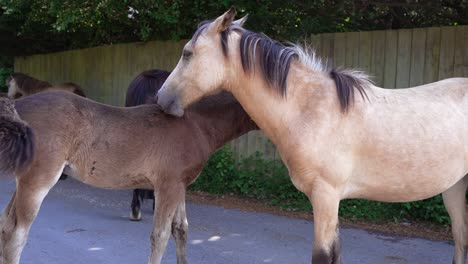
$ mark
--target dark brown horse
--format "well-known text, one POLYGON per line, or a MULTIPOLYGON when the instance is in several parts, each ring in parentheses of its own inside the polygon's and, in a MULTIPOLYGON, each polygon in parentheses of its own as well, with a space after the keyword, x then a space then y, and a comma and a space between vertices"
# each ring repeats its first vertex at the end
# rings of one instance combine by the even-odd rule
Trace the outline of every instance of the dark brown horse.
MULTIPOLYGON (((11 98, 17 99, 24 96, 28 96, 36 93, 53 90, 61 90, 73 93, 83 97, 87 97, 86 96, 83 90, 78 84, 71 82, 67 82, 56 85, 52 85, 52 84, 46 81, 40 80, 26 74, 19 72, 12 72, 5 82, 8 88, 7 96, 11 98)), ((65 180, 68 175, 62 174, 59 180, 65 180)))
POLYGON ((84 92, 82 88, 78 85, 74 83, 70 82, 60 83, 62 84, 53 85, 49 82, 40 80, 26 74, 18 72, 15 72, 10 74, 6 81, 6 85, 8 86, 8 97, 17 99, 21 97, 30 95, 41 92, 52 90, 61 90, 69 92, 74 93, 83 97, 86 97, 84 92))
MULTIPOLYGON (((153 103, 154 96, 160 88, 171 72, 157 69, 150 70, 145 71, 138 75, 130 84, 127 90, 125 106, 128 107, 136 106, 149 103, 153 103)), ((135 189, 133 192, 133 196, 131 206, 130 220, 135 221, 141 221, 141 204, 144 199, 153 199, 153 211, 155 206, 154 199, 154 194, 153 190, 141 189, 135 189)))
POLYGON ((196 179, 210 155, 219 148, 231 140, 258 128, 231 94, 226 92, 207 98, 189 108, 184 118, 180 119, 164 114, 156 104, 133 107, 114 107, 105 105, 62 91, 50 91, 27 96, 14 101, 0 98, 0 170, 4 176, 16 178, 17 188, 0 218, 0 263, 17 264, 27 239, 30 228, 46 195, 55 184, 63 171, 84 183, 103 188, 124 189, 142 188, 154 190, 156 210, 151 238, 151 255, 148 263, 160 263, 171 232, 176 242, 178 263, 186 263, 187 222, 185 208, 186 187, 196 179))

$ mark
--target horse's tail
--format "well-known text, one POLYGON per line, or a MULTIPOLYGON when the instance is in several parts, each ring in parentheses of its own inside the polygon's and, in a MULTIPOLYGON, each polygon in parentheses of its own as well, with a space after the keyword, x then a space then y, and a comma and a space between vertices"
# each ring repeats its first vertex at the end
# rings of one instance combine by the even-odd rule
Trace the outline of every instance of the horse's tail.
POLYGON ((11 176, 16 173, 24 171, 28 169, 34 158, 34 136, 31 127, 23 120, 19 116, 15 108, 15 103, 13 100, 6 98, 0 98, 0 176, 5 176, 3 175, 11 176))

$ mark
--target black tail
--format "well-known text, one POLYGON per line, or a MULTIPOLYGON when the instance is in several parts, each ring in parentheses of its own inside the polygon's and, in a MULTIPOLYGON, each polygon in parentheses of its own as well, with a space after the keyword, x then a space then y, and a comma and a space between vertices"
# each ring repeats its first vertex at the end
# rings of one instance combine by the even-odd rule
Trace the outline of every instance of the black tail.
POLYGON ((34 137, 32 129, 28 125, 27 123, 20 118, 14 106, 14 101, 6 98, 0 98, 0 175, 13 176, 15 172, 20 172, 26 170, 30 165, 34 157, 34 137))

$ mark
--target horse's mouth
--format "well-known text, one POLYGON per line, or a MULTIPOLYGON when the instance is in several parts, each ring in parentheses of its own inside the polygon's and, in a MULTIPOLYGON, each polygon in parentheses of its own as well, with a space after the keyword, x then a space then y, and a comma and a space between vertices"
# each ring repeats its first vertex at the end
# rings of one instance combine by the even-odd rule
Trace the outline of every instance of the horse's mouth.
POLYGON ((162 109, 165 113, 178 117, 182 117, 184 115, 184 111, 182 107, 178 104, 176 99, 175 96, 172 97, 167 100, 157 95, 156 98, 156 102, 162 109))
POLYGON ((184 115, 184 111, 183 108, 180 107, 178 103, 175 102, 177 101, 172 101, 166 109, 164 109, 162 110, 168 114, 178 117, 182 117, 184 115))

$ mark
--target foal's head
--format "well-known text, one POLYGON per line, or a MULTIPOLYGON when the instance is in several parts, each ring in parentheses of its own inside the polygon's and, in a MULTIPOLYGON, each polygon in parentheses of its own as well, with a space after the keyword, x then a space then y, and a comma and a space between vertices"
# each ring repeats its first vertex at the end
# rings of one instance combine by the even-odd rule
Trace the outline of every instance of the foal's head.
POLYGON ((225 83, 226 77, 233 69, 229 68, 228 49, 228 43, 231 36, 230 31, 243 31, 242 26, 246 19, 245 17, 234 22, 235 12, 234 8, 232 8, 213 21, 202 23, 197 30, 190 41, 186 44, 183 50, 182 55, 176 67, 159 92, 157 102, 166 112, 178 116, 182 116, 186 107, 197 100, 206 95, 214 94, 220 91, 222 86, 229 89, 229 83, 225 83))
POLYGON ((23 73, 17 72, 13 72, 7 80, 8 92, 8 96, 11 98, 18 98, 22 96, 25 96, 40 92, 52 86, 49 82, 43 81, 30 76, 23 73))

